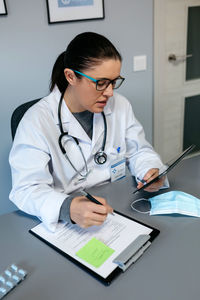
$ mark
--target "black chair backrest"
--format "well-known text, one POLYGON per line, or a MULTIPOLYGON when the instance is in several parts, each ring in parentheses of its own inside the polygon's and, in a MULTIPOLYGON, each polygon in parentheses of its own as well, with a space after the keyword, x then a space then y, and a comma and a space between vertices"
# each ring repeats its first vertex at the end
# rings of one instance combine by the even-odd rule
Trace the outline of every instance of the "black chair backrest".
POLYGON ((14 141, 15 134, 19 123, 26 111, 33 105, 38 102, 41 98, 39 99, 33 100, 20 105, 14 111, 11 117, 11 130, 12 138, 14 141))

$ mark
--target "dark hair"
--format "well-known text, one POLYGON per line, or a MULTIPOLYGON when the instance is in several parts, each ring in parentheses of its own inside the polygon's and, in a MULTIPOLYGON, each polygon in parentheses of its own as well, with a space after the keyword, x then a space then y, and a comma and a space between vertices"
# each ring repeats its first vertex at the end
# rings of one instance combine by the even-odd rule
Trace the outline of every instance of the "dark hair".
MULTIPOLYGON (((62 94, 65 91, 68 85, 68 83, 64 75, 64 69, 67 68, 73 69, 78 71, 82 71, 89 68, 94 65, 101 63, 101 59, 111 59, 122 60, 121 55, 110 41, 105 37, 99 34, 91 32, 86 32, 78 35, 71 41, 66 50, 66 51, 61 53, 57 58, 52 71, 50 87, 50 91, 52 91, 56 84, 62 94)), ((76 74, 77 78, 81 75, 76 74)))

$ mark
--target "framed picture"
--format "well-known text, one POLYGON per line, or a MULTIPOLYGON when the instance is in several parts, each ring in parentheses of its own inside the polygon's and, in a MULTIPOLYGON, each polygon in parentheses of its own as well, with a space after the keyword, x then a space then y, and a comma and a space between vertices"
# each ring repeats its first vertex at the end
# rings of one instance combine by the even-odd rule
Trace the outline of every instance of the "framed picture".
POLYGON ((99 19, 103 19, 104 17, 104 0, 46 0, 47 4, 48 17, 48 21, 50 24, 53 23, 67 22, 76 21, 90 20, 99 19))
POLYGON ((5 0, 0 0, 0 15, 7 15, 7 10, 5 0))

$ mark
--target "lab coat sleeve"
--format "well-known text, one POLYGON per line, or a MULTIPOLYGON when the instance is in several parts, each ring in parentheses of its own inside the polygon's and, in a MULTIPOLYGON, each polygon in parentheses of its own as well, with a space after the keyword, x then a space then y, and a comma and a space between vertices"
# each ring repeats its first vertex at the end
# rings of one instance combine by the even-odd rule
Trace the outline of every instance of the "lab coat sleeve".
POLYGON ((149 169, 154 168, 162 169, 164 166, 161 160, 159 155, 155 152, 151 145, 146 141, 144 131, 141 125, 135 117, 131 107, 130 102, 127 107, 127 116, 126 121, 127 119, 126 130, 126 156, 129 168, 132 174, 137 178, 143 178, 149 169))
POLYGON ((50 169, 51 159, 48 149, 48 145, 45 141, 45 138, 37 127, 38 125, 34 125, 26 120, 26 122, 21 121, 18 128, 12 148, 10 153, 9 160, 11 166, 12 180, 13 186, 10 195, 10 200, 16 204, 18 208, 29 214, 37 216, 49 230, 54 231, 59 218, 60 208, 67 196, 64 192, 55 190, 53 180, 50 169))

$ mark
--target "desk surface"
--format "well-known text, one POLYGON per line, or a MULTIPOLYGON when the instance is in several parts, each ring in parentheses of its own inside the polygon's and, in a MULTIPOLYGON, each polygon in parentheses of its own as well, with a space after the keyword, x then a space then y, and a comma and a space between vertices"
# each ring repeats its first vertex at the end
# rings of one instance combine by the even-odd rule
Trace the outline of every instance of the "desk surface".
MULTIPOLYGON (((16 263, 29 272, 25 281, 7 295, 5 299, 12 300, 43 299, 54 300, 68 299, 72 300, 83 299, 91 299, 100 300, 104 299, 115 300, 129 299, 144 300, 178 300, 199 299, 200 289, 199 279, 200 275, 200 219, 186 216, 152 216, 144 215, 131 211, 130 203, 140 195, 132 195, 135 185, 134 181, 130 176, 118 182, 101 186, 93 189, 97 195, 105 196, 115 209, 133 217, 159 229, 160 234, 141 258, 124 273, 114 280, 110 286, 106 287, 91 276, 41 241, 30 234, 28 230, 37 224, 38 220, 20 212, 11 213, 0 217, 0 272, 12 263, 16 263)), ((172 190, 181 190, 200 197, 200 155, 181 162, 168 176, 172 190)))

